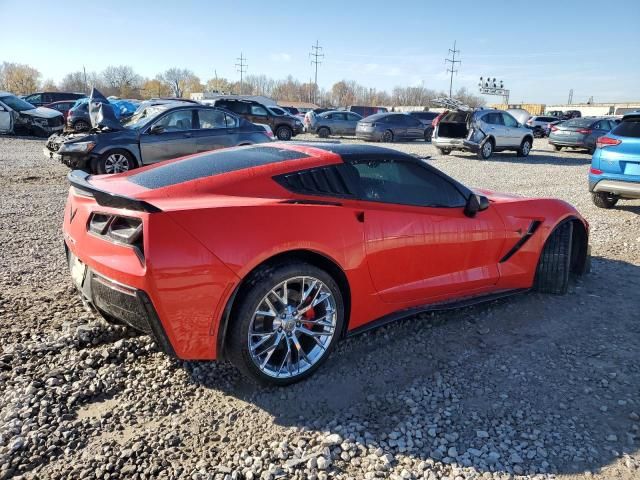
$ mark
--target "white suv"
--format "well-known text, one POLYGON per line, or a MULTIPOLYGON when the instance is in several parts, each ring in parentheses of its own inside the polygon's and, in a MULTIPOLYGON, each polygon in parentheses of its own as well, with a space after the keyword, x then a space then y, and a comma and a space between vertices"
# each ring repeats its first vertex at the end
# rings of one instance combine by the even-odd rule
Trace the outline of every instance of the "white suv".
POLYGON ((533 144, 533 137, 532 130, 522 125, 510 114, 501 110, 489 109, 481 109, 472 111, 452 111, 445 114, 435 127, 431 143, 443 154, 448 154, 453 150, 471 151, 476 153, 480 159, 489 159, 494 151, 513 150, 517 152, 518 156, 528 156, 533 144))

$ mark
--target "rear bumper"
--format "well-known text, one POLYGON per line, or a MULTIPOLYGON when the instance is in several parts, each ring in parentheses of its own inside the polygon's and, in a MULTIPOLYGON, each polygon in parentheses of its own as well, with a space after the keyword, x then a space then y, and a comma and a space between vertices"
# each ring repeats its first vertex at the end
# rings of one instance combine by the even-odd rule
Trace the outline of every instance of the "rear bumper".
MULTIPOLYGON (((87 266, 84 266, 84 273, 80 278, 74 279, 75 285, 84 300, 91 308, 99 313, 108 320, 113 320, 127 325, 141 332, 151 335, 160 349, 165 353, 176 358, 175 351, 168 338, 155 309, 148 295, 142 290, 122 284, 97 273, 87 266)), ((71 262, 73 255, 65 244, 65 248, 68 261, 71 262)))
POLYGON ((433 137, 431 142, 433 146, 443 149, 456 150, 468 150, 477 151, 477 144, 471 142, 467 142, 464 138, 455 138, 437 137, 433 137))
POLYGON ((368 132, 356 131, 356 138, 359 139, 370 141, 380 141, 382 136, 382 132, 375 132, 377 131, 368 132))
POLYGON ((589 190, 594 193, 601 192, 610 193, 622 197, 627 198, 640 199, 640 182, 635 182, 603 179, 597 180, 590 176, 589 181, 589 190))
POLYGON ((562 140, 555 138, 549 138, 548 141, 550 145, 560 146, 564 146, 580 148, 589 148, 590 146, 585 143, 585 142, 581 140, 573 141, 566 140, 562 140))

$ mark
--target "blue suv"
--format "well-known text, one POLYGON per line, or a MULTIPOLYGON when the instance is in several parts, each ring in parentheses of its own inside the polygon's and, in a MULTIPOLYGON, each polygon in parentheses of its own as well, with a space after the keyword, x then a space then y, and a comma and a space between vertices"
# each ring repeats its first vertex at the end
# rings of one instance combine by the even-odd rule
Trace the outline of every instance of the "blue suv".
POLYGON ((640 199, 640 110, 624 116, 621 122, 606 135, 597 139, 596 146, 589 174, 589 190, 592 194, 593 201, 596 206, 602 208, 611 208, 616 205, 619 199, 640 199))

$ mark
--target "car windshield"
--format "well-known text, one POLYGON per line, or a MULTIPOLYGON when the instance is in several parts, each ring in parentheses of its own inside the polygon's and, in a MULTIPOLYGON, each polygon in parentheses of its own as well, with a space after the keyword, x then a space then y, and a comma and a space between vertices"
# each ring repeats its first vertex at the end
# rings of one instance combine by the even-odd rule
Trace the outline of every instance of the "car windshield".
POLYGON ((130 129, 135 129, 142 128, 161 113, 167 109, 159 104, 155 106, 150 106, 138 111, 133 115, 125 122, 123 122, 123 127, 130 129))
POLYGON ((36 107, 24 100, 17 97, 13 95, 8 95, 0 98, 2 102, 13 110, 18 112, 35 109, 36 107))

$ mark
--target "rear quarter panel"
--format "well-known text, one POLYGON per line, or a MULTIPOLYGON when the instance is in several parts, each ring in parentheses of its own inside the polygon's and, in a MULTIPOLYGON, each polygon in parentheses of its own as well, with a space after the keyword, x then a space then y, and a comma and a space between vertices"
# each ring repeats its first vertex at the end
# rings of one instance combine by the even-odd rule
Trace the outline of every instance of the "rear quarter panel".
MULTIPOLYGON (((358 211, 350 207, 342 206, 274 203, 264 205, 198 209, 172 212, 174 220, 196 238, 240 279, 244 278, 255 268, 268 259, 281 253, 294 250, 306 250, 321 254, 339 266, 345 274, 351 291, 351 311, 349 328, 354 328, 372 319, 388 313, 388 307, 382 307, 372 286, 366 262, 364 246, 364 228, 357 215, 358 211)), ((217 336, 220 316, 236 285, 225 292, 216 310, 218 314, 212 325, 212 334, 217 336)))

